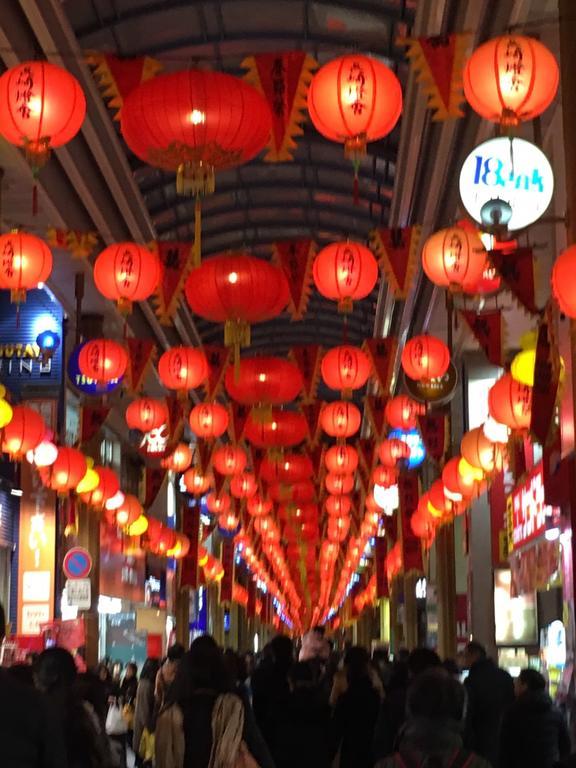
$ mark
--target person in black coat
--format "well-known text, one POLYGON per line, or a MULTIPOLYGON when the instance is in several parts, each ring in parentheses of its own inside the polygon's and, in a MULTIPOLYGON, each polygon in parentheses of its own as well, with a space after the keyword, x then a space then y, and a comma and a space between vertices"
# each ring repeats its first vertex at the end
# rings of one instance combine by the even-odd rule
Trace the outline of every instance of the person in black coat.
POLYGON ((347 651, 344 661, 347 683, 347 688, 339 697, 335 706, 331 724, 330 743, 331 760, 340 752, 339 768, 369 768, 373 765, 372 744, 374 729, 380 704, 380 696, 374 687, 370 667, 370 658, 365 648, 354 646, 347 651))
POLYGON ((289 673, 294 661, 294 647, 291 639, 286 636, 278 635, 272 639, 269 645, 269 654, 253 672, 251 680, 253 712, 259 728, 275 761, 278 757, 279 748, 275 741, 282 709, 290 693, 289 678, 289 673))
POLYGON ((499 768, 553 768, 559 760, 567 757, 570 752, 570 740, 566 724, 562 714, 555 706, 546 692, 546 680, 537 670, 527 668, 522 670, 515 682, 516 699, 504 718, 502 726, 499 768))
POLYGON ((464 683, 468 694, 468 708, 466 722, 466 746, 489 761, 495 768, 499 768, 499 750, 500 736, 503 717, 514 701, 514 685, 511 677, 505 670, 501 669, 487 656, 484 647, 473 640, 466 647, 464 656, 465 664, 470 671, 464 683))

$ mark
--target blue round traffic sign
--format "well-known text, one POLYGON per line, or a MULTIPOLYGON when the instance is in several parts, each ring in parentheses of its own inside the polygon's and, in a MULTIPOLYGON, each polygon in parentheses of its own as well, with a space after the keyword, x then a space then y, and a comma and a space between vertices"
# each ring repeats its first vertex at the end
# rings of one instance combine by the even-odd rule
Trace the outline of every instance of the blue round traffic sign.
POLYGON ((63 562, 63 570, 68 579, 79 579, 88 577, 92 568, 92 558, 89 552, 85 549, 81 547, 74 547, 65 554, 63 562))

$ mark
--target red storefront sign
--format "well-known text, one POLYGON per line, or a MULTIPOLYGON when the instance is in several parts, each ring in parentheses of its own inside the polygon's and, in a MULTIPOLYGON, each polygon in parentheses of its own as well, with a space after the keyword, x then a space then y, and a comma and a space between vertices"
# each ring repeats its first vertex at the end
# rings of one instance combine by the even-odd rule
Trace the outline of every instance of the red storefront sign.
POLYGON ((515 488, 510 497, 511 501, 510 509, 511 519, 511 549, 517 549, 539 537, 546 531, 546 518, 553 516, 554 508, 545 504, 545 495, 542 463, 539 463, 529 474, 523 483, 515 488))
POLYGON ((221 546, 221 559, 224 570, 224 574, 220 582, 220 592, 219 596, 220 604, 232 602, 235 566, 234 559, 235 546, 233 538, 227 537, 223 539, 221 546))
POLYGON ((190 548, 188 553, 182 560, 180 565, 181 569, 180 574, 180 586, 195 589, 198 587, 198 552, 200 525, 200 510, 199 505, 195 507, 184 509, 183 514, 183 533, 190 539, 190 548))

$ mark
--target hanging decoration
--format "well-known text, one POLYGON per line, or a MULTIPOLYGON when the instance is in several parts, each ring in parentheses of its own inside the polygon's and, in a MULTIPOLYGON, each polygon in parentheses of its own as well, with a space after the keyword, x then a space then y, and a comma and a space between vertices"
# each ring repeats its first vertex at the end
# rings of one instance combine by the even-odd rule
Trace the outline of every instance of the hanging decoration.
POLYGON ((142 432, 147 432, 160 427, 168 422, 168 411, 165 401, 158 399, 143 397, 135 400, 127 407, 125 417, 128 428, 138 430, 142 432))
POLYGON ((303 51, 288 51, 277 53, 261 53, 244 59, 241 66, 248 70, 245 80, 257 89, 265 98, 270 108, 272 119, 270 137, 264 161, 276 163, 294 160, 293 152, 297 148, 295 137, 302 135, 302 124, 305 120, 306 96, 309 84, 312 78, 312 72, 317 66, 317 62, 303 51))
POLYGON ((364 410, 372 429, 375 440, 381 440, 385 430, 386 424, 384 413, 388 398, 386 397, 371 395, 367 395, 364 399, 364 410))
POLYGON ((94 231, 85 231, 69 229, 61 229, 53 227, 48 227, 46 234, 46 241, 52 247, 68 251, 74 259, 86 259, 90 257, 94 250, 98 242, 98 234, 94 231))
POLYGON ((401 539, 402 549, 402 559, 404 574, 413 571, 421 572, 423 570, 422 551, 420 539, 414 535, 410 526, 410 517, 417 511, 419 498, 419 484, 418 475, 414 473, 401 473, 398 479, 398 486, 400 517, 402 524, 402 535, 401 539))
POLYGON ((523 307, 531 314, 539 314, 540 311, 535 302, 534 258, 532 247, 520 247, 511 252, 505 252, 498 250, 489 251, 490 260, 502 278, 506 287, 523 307))
POLYGON ((110 109, 115 109, 114 120, 119 121, 124 100, 129 93, 142 83, 154 77, 162 70, 163 66, 161 62, 151 57, 147 56, 120 58, 111 54, 94 51, 89 51, 86 55, 86 62, 94 69, 93 73, 104 98, 107 102, 110 109))
POLYGON ((180 346, 171 348, 162 354, 158 362, 158 372, 162 384, 169 389, 176 390, 183 394, 201 385, 207 379, 209 368, 205 355, 203 351, 193 347, 180 346))
POLYGON ((315 258, 313 266, 313 275, 315 286, 322 296, 329 299, 338 301, 338 311, 342 313, 350 313, 353 309, 353 301, 365 298, 372 292, 378 280, 378 265, 371 250, 361 243, 348 240, 331 244, 322 249, 315 258))
POLYGON ((158 286, 162 273, 161 265, 157 256, 145 247, 133 242, 120 242, 109 246, 97 256, 94 265, 94 280, 96 287, 104 297, 117 302, 118 308, 122 314, 130 314, 132 310, 132 302, 137 301, 144 301, 152 295, 158 286))
POLYGON ((33 235, 22 232, 17 231, 0 235, 0 289, 10 290, 12 302, 19 303, 26 300, 26 291, 36 288, 39 283, 46 282, 52 271, 53 262, 52 253, 44 241, 33 235))
POLYGON ((246 422, 251 412, 251 407, 240 404, 239 403, 231 402, 229 406, 231 413, 230 426, 231 424, 231 437, 235 442, 239 442, 243 438, 246 422))
POLYGON ((368 380, 371 374, 371 363, 368 355, 359 348, 349 345, 342 345, 331 349, 327 352, 322 360, 321 368, 322 378, 327 387, 341 392, 344 398, 351 396, 353 390, 362 388, 368 380))
POLYGON ((235 546, 234 539, 229 537, 224 537, 221 543, 221 554, 220 552, 221 561, 224 572, 223 576, 219 583, 219 605, 228 605, 232 602, 234 581, 235 565, 235 546))
POLYGON ((172 444, 175 444, 181 437, 184 427, 184 409, 181 397, 176 394, 170 394, 165 400, 168 411, 168 430, 172 444))
POLYGON ((339 438, 347 438, 357 433, 360 428, 362 419, 361 413, 357 406, 350 402, 344 401, 336 401, 324 405, 320 415, 320 421, 322 428, 329 436, 339 438))
POLYGON ((155 342, 151 339, 145 339, 134 337, 129 337, 125 340, 128 352, 128 363, 125 380, 127 385, 128 391, 134 394, 142 389, 145 380, 149 371, 156 353, 155 342))
POLYGON ((482 277, 486 261, 486 252, 481 240, 476 233, 458 226, 454 226, 437 232, 427 239, 422 250, 422 268, 431 282, 440 287, 447 288, 454 292, 465 290, 467 285, 476 285, 482 277))
POLYGON ((226 371, 230 360, 231 352, 230 348, 214 345, 204 345, 203 349, 209 366, 209 374, 204 384, 205 391, 208 398, 214 399, 219 393, 223 384, 226 371))
POLYGON ((372 230, 370 234, 371 245, 384 271, 388 283, 396 299, 405 299, 409 293, 418 265, 418 250, 421 231, 421 226, 414 226, 399 228, 380 228, 372 230))
POLYGON ((171 325, 180 301, 186 280, 193 265, 193 245, 189 242, 155 240, 150 243, 150 248, 157 255, 162 266, 162 274, 156 288, 156 312, 162 325, 171 325))
POLYGON ((246 422, 244 432, 246 438, 254 447, 264 449, 284 448, 298 445, 305 439, 308 432, 308 426, 306 420, 302 414, 291 411, 281 411, 273 408, 270 421, 263 423, 255 419, 251 413, 246 422))
POLYGON ((278 357, 268 356, 259 356, 242 359, 239 364, 237 372, 230 368, 226 373, 225 380, 226 391, 231 399, 246 405, 267 407, 269 411, 271 405, 279 405, 293 401, 299 395, 303 385, 303 379, 299 369, 296 364, 278 357))
POLYGON ((557 302, 561 312, 571 319, 576 319, 576 291, 574 287, 574 275, 576 272, 576 246, 570 246, 559 255, 554 263, 552 273, 551 282, 553 295, 557 302))
POLYGON ((315 242, 308 239, 275 242, 273 248, 273 256, 276 264, 282 268, 287 279, 290 293, 290 299, 288 307, 292 320, 301 320, 306 312, 310 293, 310 287, 312 272, 312 264, 317 250, 315 242))
POLYGON ((111 407, 102 405, 97 406, 87 405, 83 405, 81 409, 81 417, 80 440, 80 444, 88 443, 100 430, 107 418, 111 407))
POLYGON ((147 510, 154 503, 162 487, 167 474, 167 469, 160 467, 152 467, 146 466, 145 470, 144 485, 145 490, 144 497, 144 506, 147 510))
POLYGON ((396 44, 408 47, 406 55, 410 61, 411 67, 427 98, 427 107, 434 112, 432 121, 445 121, 451 118, 463 117, 462 104, 464 100, 462 74, 464 62, 470 43, 471 36, 468 32, 448 35, 399 39, 396 44))
POLYGON ((435 461, 441 463, 444 458, 449 445, 448 438, 448 422, 446 414, 441 412, 433 412, 426 414, 420 414, 418 417, 418 425, 427 454, 435 461))
POLYGON ((78 357, 79 370, 82 374, 100 384, 105 384, 124 375, 128 364, 128 356, 125 348, 120 344, 110 339, 101 338, 86 342, 81 348, 78 357))
POLYGON ((308 441, 310 446, 315 447, 320 435, 319 422, 322 409, 322 403, 318 399, 309 404, 302 404, 301 409, 302 413, 306 421, 308 428, 308 441))
POLYGON ((215 402, 213 403, 203 403, 195 405, 191 410, 189 418, 190 427, 195 435, 201 439, 210 440, 222 436, 228 428, 229 422, 228 412, 224 406, 215 402))
POLYGON ((297 365, 303 378, 302 399, 303 403, 307 404, 315 402, 318 384, 319 383, 323 350, 320 345, 311 344, 292 347, 290 351, 290 355, 297 365))
POLYGON ((535 354, 535 361, 532 394, 532 406, 530 426, 530 430, 538 442, 544 447, 547 443, 549 434, 553 424, 560 382, 561 371, 557 340, 554 336, 554 330, 555 326, 550 305, 545 318, 539 325, 535 354))
POLYGON ((520 383, 514 380, 510 374, 505 374, 491 387, 488 398, 490 415, 498 422, 516 430, 521 430, 530 428, 532 405, 532 387, 520 383))
POLYGON ((398 341, 396 337, 367 339, 363 345, 372 362, 372 368, 381 394, 385 396, 389 395, 394 368, 394 364, 398 345, 398 341))
POLYGON ((24 405, 13 406, 11 421, 3 427, 1 448, 3 452, 8 454, 12 460, 21 460, 27 452, 36 448, 42 441, 46 432, 46 425, 43 418, 36 410, 24 405))
POLYGON ((413 380, 427 382, 444 376, 450 364, 450 353, 446 344, 436 337, 426 334, 422 334, 408 339, 402 351, 401 364, 406 376, 413 380))
POLYGON ((414 429, 417 425, 418 416, 425 414, 425 406, 405 395, 398 395, 388 400, 385 410, 385 417, 389 425, 395 429, 407 430, 414 429))
POLYGON ((503 362, 503 318, 501 309, 496 309, 488 312, 477 313, 473 311, 461 310, 461 315, 469 327, 484 353, 489 362, 496 366, 501 367, 503 362))

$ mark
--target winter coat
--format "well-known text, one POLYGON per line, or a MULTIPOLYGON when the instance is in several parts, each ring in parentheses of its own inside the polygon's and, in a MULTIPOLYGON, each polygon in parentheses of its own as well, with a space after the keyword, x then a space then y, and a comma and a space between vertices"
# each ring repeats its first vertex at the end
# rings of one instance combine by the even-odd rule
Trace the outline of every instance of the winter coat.
POLYGON ((373 686, 370 678, 366 677, 351 682, 345 692, 338 698, 332 718, 330 738, 331 756, 335 757, 340 752, 340 768, 371 768, 373 763, 372 744, 374 730, 380 703, 380 696, 373 686))
POLYGON ((277 747, 274 757, 277 768, 330 768, 329 736, 331 710, 324 696, 316 687, 297 687, 286 699, 280 711, 274 741, 277 747))
POLYGON ((518 697, 504 718, 502 727, 500 757, 500 768, 552 768, 559 760, 567 757, 570 752, 570 740, 563 716, 544 691, 535 692, 527 691, 518 697))
POLYGON ((141 738, 145 727, 152 732, 154 724, 154 707, 155 703, 154 690, 154 682, 144 678, 139 680, 135 701, 135 706, 133 724, 133 750, 137 755, 139 751, 141 738))

